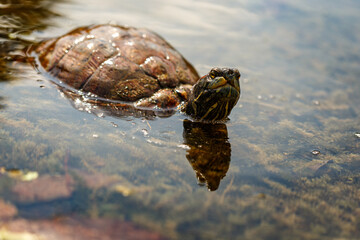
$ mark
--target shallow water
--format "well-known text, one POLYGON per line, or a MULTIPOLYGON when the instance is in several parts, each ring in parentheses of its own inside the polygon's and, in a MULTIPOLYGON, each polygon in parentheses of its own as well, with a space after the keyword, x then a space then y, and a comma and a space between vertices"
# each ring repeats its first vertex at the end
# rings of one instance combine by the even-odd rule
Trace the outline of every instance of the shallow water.
MULTIPOLYGON (((16 230, 16 220, 43 226, 44 220, 54 224, 54 219, 73 217, 86 219, 83 228, 90 225, 87 221, 97 219, 129 223, 168 239, 295 239, 360 238, 360 171, 360 84, 359 77, 360 3, 354 0, 345 2, 329 1, 240 1, 160 1, 79 1, 60 1, 46 7, 57 14, 43 14, 30 34, 22 37, 33 40, 57 36, 79 26, 109 22, 151 29, 165 38, 193 64, 200 74, 206 74, 212 66, 237 67, 242 75, 241 80, 242 96, 226 124, 211 127, 191 124, 184 115, 178 113, 168 118, 151 119, 103 115, 100 111, 95 114, 76 109, 55 85, 27 64, 2 60, 9 50, 3 36, 0 68, 0 195, 8 208, 17 209, 8 217, 0 216, 2 227, 0 235, 21 232, 43 235, 32 227, 16 230)), ((110 230, 103 229, 102 236, 114 236, 110 230)))

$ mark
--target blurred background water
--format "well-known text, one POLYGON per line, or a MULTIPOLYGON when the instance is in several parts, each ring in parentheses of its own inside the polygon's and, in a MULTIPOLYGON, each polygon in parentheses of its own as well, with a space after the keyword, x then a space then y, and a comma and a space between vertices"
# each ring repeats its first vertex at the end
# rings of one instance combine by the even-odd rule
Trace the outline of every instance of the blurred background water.
MULTIPOLYGON (((359 202, 360 166, 360 45, 360 2, 354 0, 340 1, 284 1, 278 0, 196 1, 192 0, 170 1, 121 1, 105 0, 29 1, 16 0, 0 2, 0 202, 14 213, 0 219, 4 229, 0 234, 9 234, 15 231, 20 218, 30 230, 32 224, 58 223, 53 220, 72 216, 129 223, 168 239, 295 239, 360 238, 360 206, 359 202), (237 67, 241 73, 242 96, 226 124, 209 128, 189 122, 184 115, 178 113, 168 118, 145 119, 128 116, 118 117, 77 110, 54 84, 36 71, 30 64, 12 60, 10 56, 19 56, 25 43, 19 39, 34 42, 64 34, 76 27, 100 23, 111 23, 149 28, 164 37, 191 62, 201 75, 206 74, 212 66, 237 67)), ((115 233, 103 229, 104 238, 115 233)), ((92 222, 92 227, 102 225, 92 222)), ((24 227, 22 232, 32 232, 24 227)))

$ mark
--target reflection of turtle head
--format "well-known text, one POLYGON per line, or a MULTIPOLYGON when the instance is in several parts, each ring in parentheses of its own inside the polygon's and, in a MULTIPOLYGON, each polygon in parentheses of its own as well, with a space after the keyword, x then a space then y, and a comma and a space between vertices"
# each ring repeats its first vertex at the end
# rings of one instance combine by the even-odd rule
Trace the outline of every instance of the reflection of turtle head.
POLYGON ((185 144, 190 148, 187 152, 186 156, 189 162, 196 173, 200 185, 201 184, 207 184, 208 189, 212 191, 218 189, 221 179, 224 178, 229 168, 231 158, 231 146, 228 140, 227 126, 221 123, 213 124, 209 124, 184 120, 184 131, 183 135, 185 144))
POLYGON ((188 103, 185 108, 186 113, 196 119, 203 120, 213 121, 226 119, 237 102, 240 96, 240 86, 239 82, 240 74, 237 69, 225 68, 213 68, 209 73, 200 79, 193 87, 188 103))

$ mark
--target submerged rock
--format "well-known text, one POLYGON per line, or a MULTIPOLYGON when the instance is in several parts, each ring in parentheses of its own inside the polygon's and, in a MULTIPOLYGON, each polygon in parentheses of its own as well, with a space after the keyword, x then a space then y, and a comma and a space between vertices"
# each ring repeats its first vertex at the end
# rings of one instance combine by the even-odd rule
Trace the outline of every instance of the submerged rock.
POLYGON ((79 240, 96 240, 100 239, 104 240, 117 239, 140 240, 140 239, 155 240, 165 239, 157 233, 142 229, 129 222, 119 220, 103 219, 92 219, 77 217, 63 217, 50 220, 33 220, 19 219, 3 222, 0 232, 0 239, 18 239, 16 240, 35 239, 70 240, 74 239, 79 240))

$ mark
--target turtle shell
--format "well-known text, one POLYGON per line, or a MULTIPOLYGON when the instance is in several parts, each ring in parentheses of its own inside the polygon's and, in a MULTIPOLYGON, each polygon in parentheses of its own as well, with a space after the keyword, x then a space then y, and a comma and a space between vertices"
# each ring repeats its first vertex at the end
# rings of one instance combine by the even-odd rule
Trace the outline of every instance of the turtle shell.
POLYGON ((61 84, 83 92, 89 92, 106 99, 132 102, 141 99, 150 97, 164 88, 174 88, 182 84, 195 84, 199 77, 196 71, 185 58, 160 36, 148 30, 114 25, 98 25, 78 28, 58 38, 46 40, 38 44, 32 51, 35 56, 38 68, 54 77, 61 84))

